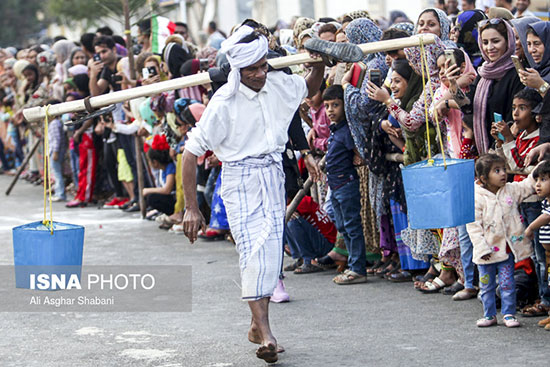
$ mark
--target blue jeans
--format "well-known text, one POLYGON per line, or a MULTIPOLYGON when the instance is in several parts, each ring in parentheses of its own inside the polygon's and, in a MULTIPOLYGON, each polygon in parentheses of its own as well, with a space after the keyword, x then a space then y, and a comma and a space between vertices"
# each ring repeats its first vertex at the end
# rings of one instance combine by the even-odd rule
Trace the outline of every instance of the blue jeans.
POLYGON ((74 149, 70 149, 70 160, 74 185, 76 190, 78 190, 78 186, 79 164, 79 156, 78 143, 74 142, 74 149))
POLYGON ((495 300, 497 284, 496 283, 496 274, 498 273, 498 279, 500 287, 500 292, 502 304, 501 308, 501 312, 504 316, 509 314, 516 315, 516 292, 514 274, 514 259, 513 254, 509 254, 508 260, 500 262, 486 265, 478 264, 480 280, 481 298, 483 303, 484 313, 484 317, 489 317, 496 316, 496 307, 495 300))
POLYGON ((312 259, 326 255, 331 250, 333 246, 318 230, 305 219, 302 217, 288 221, 288 228, 286 233, 289 246, 290 246, 293 259, 294 258, 303 258, 305 263, 311 263, 312 259))
POLYGON ((9 168, 9 164, 6 158, 4 151, 4 145, 2 140, 0 137, 0 162, 2 163, 2 167, 4 170, 8 170, 9 168))
POLYGON ((473 258, 473 245, 471 241, 468 233, 466 229, 466 225, 458 226, 459 242, 461 254, 461 259, 463 267, 464 273, 464 284, 465 288, 474 289, 474 264, 472 260, 473 258))
POLYGON ((218 165, 217 167, 213 167, 210 172, 206 183, 204 193, 205 199, 209 207, 212 207, 212 202, 216 184, 217 180, 220 175, 220 168, 218 165))
POLYGON ((63 175, 63 165, 64 157, 60 154, 64 152, 60 152, 59 160, 54 160, 52 156, 50 156, 51 162, 50 161, 53 174, 55 181, 53 188, 55 192, 55 196, 59 197, 65 200, 66 198, 64 182, 63 175))
POLYGON ((331 203, 333 207, 336 227, 343 237, 349 254, 348 260, 348 264, 351 270, 362 275, 366 275, 366 251, 360 212, 361 208, 359 184, 359 180, 355 179, 332 191, 331 203))
MULTIPOLYGON (((537 276, 539 289, 539 296, 543 305, 550 306, 550 291, 546 277, 546 262, 545 251, 543 247, 539 242, 538 231, 535 231, 534 241, 533 239, 534 254, 533 259, 537 276)), ((527 225, 533 222, 541 213, 541 202, 525 202, 520 205, 521 213, 527 225)))

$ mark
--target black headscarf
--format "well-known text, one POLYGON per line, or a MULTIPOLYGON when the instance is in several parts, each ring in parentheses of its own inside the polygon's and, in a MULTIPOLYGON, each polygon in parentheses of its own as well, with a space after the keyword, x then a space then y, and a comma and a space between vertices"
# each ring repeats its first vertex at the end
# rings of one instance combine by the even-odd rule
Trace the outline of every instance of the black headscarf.
POLYGON ((550 48, 549 44, 550 40, 550 22, 544 21, 540 21, 529 25, 540 39, 545 46, 544 54, 540 63, 535 64, 533 59, 533 64, 530 66, 535 69, 546 82, 550 81, 550 48))
POLYGON ((179 44, 172 42, 165 46, 163 53, 163 60, 168 66, 169 70, 172 75, 172 78, 176 78, 181 76, 180 70, 182 66, 187 60, 191 58, 188 52, 185 51, 179 44))
POLYGON ((414 72, 413 70, 406 59, 398 59, 393 61, 392 66, 392 70, 396 72, 401 76, 408 81, 409 81, 411 77, 414 72))
POLYGON ((89 89, 89 77, 87 74, 83 73, 84 74, 78 74, 73 77, 73 81, 77 88, 80 94, 85 94, 81 97, 86 97, 90 94, 89 89))
POLYGON ((483 61, 478 43, 479 32, 477 26, 478 22, 487 18, 484 12, 476 9, 477 10, 470 10, 462 12, 456 19, 456 26, 460 27, 459 35, 457 45, 465 51, 470 57, 475 68, 481 65, 483 61))

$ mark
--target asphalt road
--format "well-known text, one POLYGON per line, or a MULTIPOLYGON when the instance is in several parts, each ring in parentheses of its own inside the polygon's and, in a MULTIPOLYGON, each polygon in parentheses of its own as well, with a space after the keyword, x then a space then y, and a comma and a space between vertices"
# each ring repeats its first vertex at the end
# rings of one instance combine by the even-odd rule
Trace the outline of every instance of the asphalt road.
MULTIPOLYGON (((141 220, 138 214, 127 214, 117 210, 99 210, 93 207, 81 209, 66 209, 62 203, 54 203, 54 220, 84 225, 86 229, 84 252, 84 265, 154 265, 183 264, 192 265, 192 312, 172 313, 149 312, 125 313, 48 312, 40 313, 1 312, 0 366, 160 366, 169 367, 184 366, 237 367, 266 365, 255 357, 255 348, 246 338, 250 317, 247 305, 240 300, 238 258, 233 246, 227 242, 201 242, 191 245, 185 238, 159 230, 154 222, 141 220)), ((548 365, 550 360, 550 333, 535 326, 538 319, 521 319, 523 327, 509 330, 502 325, 487 329, 478 329, 474 323, 482 314, 481 304, 476 300, 456 302, 441 294, 425 295, 414 290, 411 284, 391 284, 379 278, 371 278, 368 283, 350 286, 338 286, 330 282, 335 273, 327 272, 308 275, 288 274, 285 282, 291 297, 291 303, 270 305, 270 315, 274 334, 286 349, 275 366, 505 366, 548 365)), ((42 219, 42 189, 20 181, 10 196, 0 198, 0 266, 13 264, 11 227, 42 219)), ((3 194, 11 178, 0 174, 0 190, 3 194)))

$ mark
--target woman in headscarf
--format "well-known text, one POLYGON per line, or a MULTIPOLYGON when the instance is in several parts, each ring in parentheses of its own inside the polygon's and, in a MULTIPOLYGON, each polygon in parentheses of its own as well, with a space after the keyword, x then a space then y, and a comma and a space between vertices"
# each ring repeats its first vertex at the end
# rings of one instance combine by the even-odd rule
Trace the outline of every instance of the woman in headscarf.
POLYGON ((526 17, 518 18, 510 20, 513 27, 515 38, 515 45, 516 49, 515 54, 520 60, 522 64, 525 68, 530 67, 533 63, 532 56, 529 54, 527 44, 527 34, 528 26, 533 23, 540 22, 539 18, 531 16, 526 17))
POLYGON ((467 53, 471 60, 474 67, 476 68, 480 66, 483 60, 481 56, 481 52, 478 45, 478 31, 477 26, 478 22, 487 18, 484 12, 476 9, 477 10, 470 10, 460 13, 456 19, 456 27, 458 31, 458 36, 457 45, 467 53))
POLYGON ((70 65, 70 59, 71 53, 73 49, 77 48, 73 41, 66 40, 59 40, 52 45, 52 51, 56 54, 57 62, 56 69, 57 79, 61 82, 68 78, 68 68, 70 65))
POLYGON ((476 146, 479 153, 483 154, 488 151, 493 142, 493 138, 490 133, 491 127, 494 121, 494 113, 500 114, 503 121, 512 121, 512 100, 514 95, 523 88, 510 56, 515 53, 515 41, 513 29, 507 22, 501 19, 492 19, 480 23, 480 36, 478 42, 485 62, 478 70, 479 76, 473 103, 474 131, 476 146))
POLYGON ((451 23, 445 12, 436 8, 426 8, 419 16, 416 25, 414 34, 423 34, 427 33, 436 34, 446 47, 456 47, 456 44, 448 38, 450 35, 451 23))
POLYGON ((305 17, 301 17, 296 20, 296 21, 293 28, 293 33, 294 45, 297 49, 299 46, 299 42, 298 38, 303 31, 312 27, 315 22, 315 20, 310 18, 305 17))
MULTIPOLYGON (((378 245, 389 253, 396 253, 397 249, 394 238, 387 236, 389 231, 383 232, 378 237, 378 233, 382 219, 387 224, 389 211, 389 197, 385 198, 385 206, 382 199, 384 177, 369 172, 369 168, 373 168, 376 155, 381 153, 372 148, 374 135, 373 121, 378 121, 380 115, 385 112, 383 105, 367 96, 366 89, 368 79, 366 75, 362 85, 354 86, 350 84, 353 68, 343 77, 342 84, 344 90, 345 110, 350 130, 359 154, 369 167, 361 166, 358 169, 361 187, 363 227, 367 241, 367 252, 378 252, 378 245)), ((379 41, 382 36, 382 31, 374 22, 366 18, 360 18, 352 21, 347 27, 345 32, 350 43, 361 44, 379 41)), ((384 80, 388 71, 388 67, 385 62, 385 56, 380 53, 374 53, 366 56, 363 61, 367 66, 367 70, 377 69, 380 73, 380 80, 384 80)), ((375 167, 380 167, 377 159, 375 167)))
MULTIPOLYGON (((406 143, 404 157, 404 164, 408 165, 424 159, 427 155, 425 139, 426 131, 426 119, 425 108, 430 106, 432 102, 430 85, 433 93, 440 87, 439 68, 437 64, 437 59, 443 52, 445 47, 439 38, 436 38, 435 43, 424 46, 429 75, 425 75, 431 81, 422 88, 422 77, 418 79, 418 86, 409 83, 406 94, 401 98, 400 104, 394 101, 386 90, 370 84, 368 89, 369 97, 385 104, 391 116, 399 123, 406 138, 406 143)), ((439 244, 436 236, 427 230, 414 230, 408 228, 401 230, 401 237, 404 244, 410 248, 412 256, 415 260, 427 261, 432 254, 437 254, 439 250, 439 244)), ((404 50, 409 63, 417 75, 422 76, 421 47, 412 47, 404 50)), ((430 128, 429 134, 432 142, 436 142, 435 128, 430 128)), ((431 144, 432 156, 438 152, 437 144, 431 144)), ((455 280, 450 278, 443 282, 450 285, 455 280)), ((422 281, 430 280, 428 274, 422 281)), ((419 287, 424 283, 415 285, 419 287)), ((432 270, 430 274, 436 272, 432 270)))
POLYGON ((173 42, 166 45, 163 51, 163 60, 168 66, 169 71, 171 79, 177 78, 181 76, 180 70, 185 61, 191 58, 187 52, 178 44, 173 42))

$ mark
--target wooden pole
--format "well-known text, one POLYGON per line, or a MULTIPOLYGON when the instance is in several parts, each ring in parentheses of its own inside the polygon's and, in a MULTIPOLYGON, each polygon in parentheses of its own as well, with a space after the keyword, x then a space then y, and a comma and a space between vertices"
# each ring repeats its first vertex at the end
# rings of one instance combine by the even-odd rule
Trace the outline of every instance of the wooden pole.
MULTIPOLYGON (((285 223, 289 221, 293 213, 294 213, 309 189, 311 188, 314 183, 309 176, 304 184, 302 189, 300 189, 286 209, 285 223)), ((324 170, 325 164, 325 155, 319 163, 320 170, 324 170)))
POLYGON ((12 190, 29 161, 35 153, 39 146, 41 142, 41 138, 37 138, 37 140, 34 144, 29 152, 29 154, 25 157, 23 161, 19 167, 13 179, 5 193, 6 197, 10 194, 12 190))
MULTIPOLYGON (((141 158, 142 152, 142 141, 139 135, 135 134, 134 144, 135 146, 135 155, 137 175, 138 193, 138 202, 139 202, 142 219, 146 218, 146 206, 145 199, 143 195, 144 184, 143 169, 144 169, 143 162, 141 158)), ((126 44, 128 51, 128 56, 130 72, 130 77, 133 81, 137 79, 136 74, 135 63, 133 51, 133 44, 131 34, 129 7, 128 0, 123 0, 123 8, 125 24, 126 44)))
MULTIPOLYGON (((141 97, 145 97, 168 91, 206 84, 211 82, 208 73, 201 73, 188 76, 140 87, 123 90, 116 92, 93 97, 89 100, 92 107, 96 109, 110 105, 141 97)), ((420 38, 422 38, 424 44, 430 44, 435 42, 435 36, 430 34, 424 34, 407 38, 403 38, 358 45, 364 53, 374 53, 400 49, 408 47, 414 47, 420 45, 420 38)), ((273 68, 278 69, 290 66, 311 62, 320 62, 320 59, 311 59, 307 53, 303 53, 284 57, 270 59, 269 63, 273 68)), ((85 111, 86 109, 83 99, 49 106, 49 115, 53 117, 68 113, 85 111)), ((43 120, 45 117, 45 106, 29 108, 22 111, 27 121, 32 122, 43 120)))

